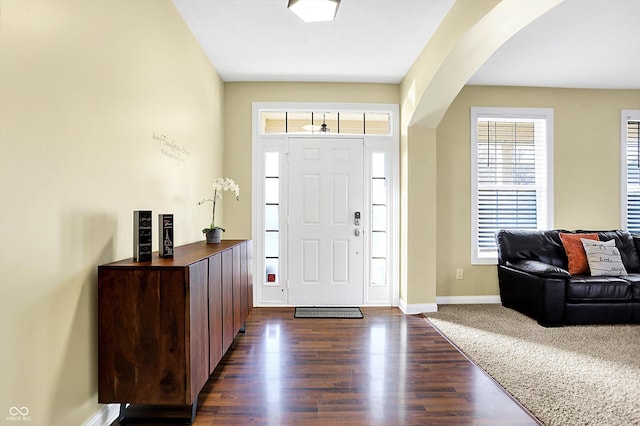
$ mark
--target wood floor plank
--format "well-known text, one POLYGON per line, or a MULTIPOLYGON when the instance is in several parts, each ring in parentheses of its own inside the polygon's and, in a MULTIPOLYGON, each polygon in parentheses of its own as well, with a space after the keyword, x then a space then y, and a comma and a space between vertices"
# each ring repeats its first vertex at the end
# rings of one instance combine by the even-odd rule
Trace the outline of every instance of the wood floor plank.
POLYGON ((437 424, 538 425, 538 421, 517 403, 485 373, 467 359, 420 316, 406 316, 396 308, 362 308, 365 319, 294 319, 293 308, 254 308, 247 322, 246 333, 239 334, 201 392, 195 425, 225 424, 308 425, 413 425, 437 424))

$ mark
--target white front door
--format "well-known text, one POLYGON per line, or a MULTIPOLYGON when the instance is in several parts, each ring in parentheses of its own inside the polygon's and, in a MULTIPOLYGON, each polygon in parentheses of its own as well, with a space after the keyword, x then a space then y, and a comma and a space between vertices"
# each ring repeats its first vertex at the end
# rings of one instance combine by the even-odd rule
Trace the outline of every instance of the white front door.
POLYGON ((320 137, 316 138, 293 138, 289 140, 289 189, 288 268, 288 303, 292 305, 335 306, 344 305, 357 306, 363 304, 363 264, 364 216, 360 220, 360 224, 356 225, 356 215, 364 215, 363 176, 363 139, 341 139, 320 137))

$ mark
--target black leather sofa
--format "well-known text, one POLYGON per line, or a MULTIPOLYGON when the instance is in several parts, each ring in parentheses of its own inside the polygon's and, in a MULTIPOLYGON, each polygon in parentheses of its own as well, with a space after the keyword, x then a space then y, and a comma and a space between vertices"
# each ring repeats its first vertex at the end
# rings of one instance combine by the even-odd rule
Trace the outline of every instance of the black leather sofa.
POLYGON ((640 323, 640 237, 621 230, 609 231, 569 231, 559 230, 537 231, 501 230, 496 237, 498 249, 498 275, 501 300, 503 306, 514 309, 535 319, 543 326, 557 326, 571 324, 640 323), (560 233, 597 233, 601 241, 613 239, 628 274, 620 276, 571 275, 568 271, 568 259, 560 237, 560 233))

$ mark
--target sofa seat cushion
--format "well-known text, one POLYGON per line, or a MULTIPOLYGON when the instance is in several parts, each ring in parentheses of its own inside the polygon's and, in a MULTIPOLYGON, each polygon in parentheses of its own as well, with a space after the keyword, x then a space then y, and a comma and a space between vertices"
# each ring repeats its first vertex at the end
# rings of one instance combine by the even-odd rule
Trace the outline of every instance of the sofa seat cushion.
POLYGON ((566 291, 566 297, 567 301, 571 302, 592 301, 596 302, 619 301, 632 301, 632 283, 626 280, 627 276, 623 278, 616 277, 598 276, 593 277, 589 276, 576 276, 567 280, 566 291))
POLYGON ((640 273, 637 273, 633 274, 629 274, 623 277, 619 277, 630 283, 632 291, 632 299, 635 301, 640 301, 640 273))

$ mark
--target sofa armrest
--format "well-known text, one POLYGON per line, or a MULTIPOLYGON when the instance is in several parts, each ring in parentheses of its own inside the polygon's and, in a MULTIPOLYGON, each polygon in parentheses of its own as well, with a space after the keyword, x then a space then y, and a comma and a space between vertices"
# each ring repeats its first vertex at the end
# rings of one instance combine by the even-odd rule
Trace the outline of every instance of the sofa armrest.
POLYGON ((557 326, 562 325, 564 321, 565 299, 565 288, 566 278, 545 277, 537 275, 509 266, 498 265, 498 275, 501 300, 503 306, 516 310, 535 319, 543 326, 557 326))
POLYGON ((566 270, 560 267, 535 260, 523 260, 513 263, 507 262, 506 266, 541 277, 558 278, 570 278, 571 274, 566 270))

